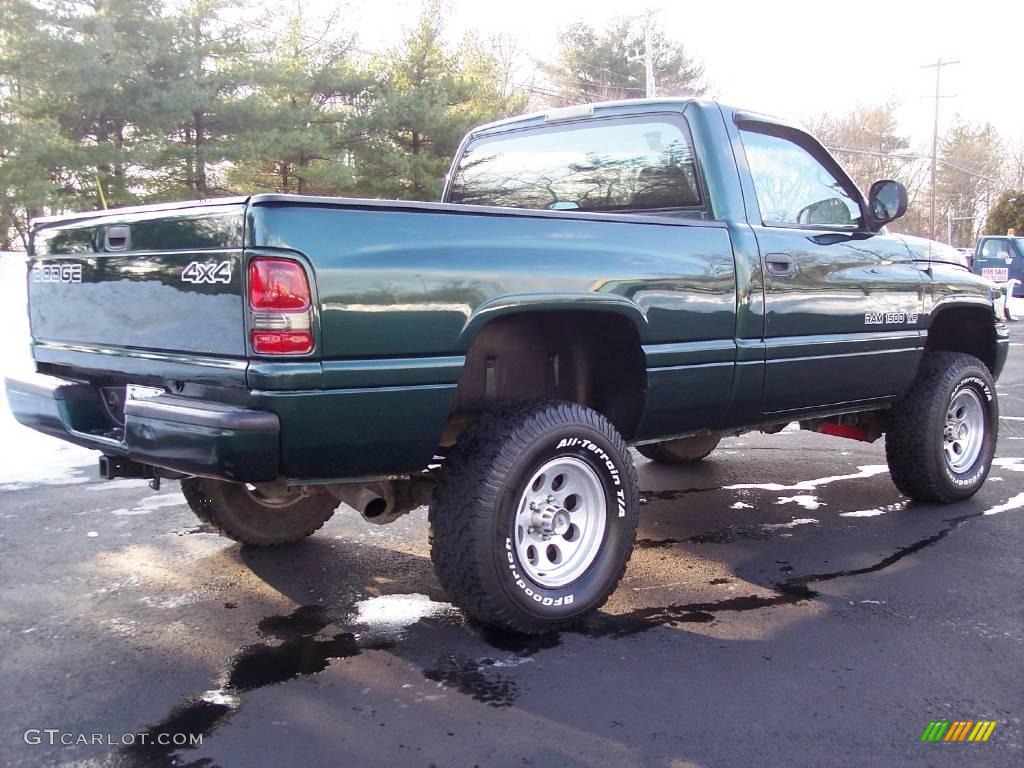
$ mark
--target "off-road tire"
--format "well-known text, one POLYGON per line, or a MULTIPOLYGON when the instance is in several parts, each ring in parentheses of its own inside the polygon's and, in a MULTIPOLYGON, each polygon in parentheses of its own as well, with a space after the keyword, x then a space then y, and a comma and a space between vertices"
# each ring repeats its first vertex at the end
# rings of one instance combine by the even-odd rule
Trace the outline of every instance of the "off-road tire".
POLYGON ((189 506, 198 518, 224 536, 241 543, 261 547, 277 546, 296 542, 313 534, 329 520, 340 501, 327 494, 298 497, 290 503, 277 506, 263 504, 244 484, 198 477, 181 479, 181 489, 189 506))
POLYGON ((635 469, 623 439, 607 419, 592 410, 573 403, 550 401, 499 406, 484 414, 462 434, 448 457, 431 506, 432 558, 441 584, 459 608, 484 624, 531 634, 550 632, 572 624, 602 606, 621 580, 632 552, 639 516, 639 499, 635 469), (519 504, 536 472, 550 461, 565 457, 585 463, 598 482, 597 498, 603 498, 604 531, 590 565, 575 579, 558 588, 548 588, 533 580, 522 567, 514 541, 519 504))
POLYGON ((949 352, 932 352, 925 355, 918 374, 909 391, 893 406, 886 436, 886 456, 892 479, 898 489, 915 501, 946 504, 969 498, 982 486, 991 467, 998 433, 998 403, 995 385, 990 372, 980 360, 968 354, 949 352), (955 397, 966 388, 974 390, 982 406, 984 418, 984 437, 977 459, 962 471, 956 473, 947 462, 944 450, 944 434, 948 411, 955 397))
POLYGON ((702 461, 716 449, 722 437, 716 434, 708 434, 636 446, 636 450, 645 457, 657 463, 668 464, 692 464, 702 461))

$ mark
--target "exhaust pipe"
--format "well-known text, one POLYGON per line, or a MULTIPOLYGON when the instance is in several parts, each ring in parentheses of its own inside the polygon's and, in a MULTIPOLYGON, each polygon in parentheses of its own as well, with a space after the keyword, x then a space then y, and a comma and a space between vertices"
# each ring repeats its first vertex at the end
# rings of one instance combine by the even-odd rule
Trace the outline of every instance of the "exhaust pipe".
POLYGON ((358 511, 369 522, 386 522, 379 519, 385 516, 394 509, 394 493, 388 494, 388 489, 384 487, 386 483, 376 483, 368 485, 336 485, 330 487, 331 492, 344 503, 358 511))
POLYGON ((362 484, 332 484, 327 486, 327 490, 337 498, 360 513, 366 521, 376 524, 387 524, 418 507, 429 503, 433 486, 431 482, 425 479, 418 478, 405 480, 391 480, 362 484))

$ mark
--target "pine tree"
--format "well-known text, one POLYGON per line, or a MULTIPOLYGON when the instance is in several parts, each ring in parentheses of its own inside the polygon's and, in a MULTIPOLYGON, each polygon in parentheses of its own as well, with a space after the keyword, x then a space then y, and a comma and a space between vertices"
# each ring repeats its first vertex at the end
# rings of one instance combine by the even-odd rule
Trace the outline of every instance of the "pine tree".
MULTIPOLYGON (((636 20, 620 20, 610 24, 603 32, 582 21, 573 24, 560 34, 560 51, 555 64, 541 65, 540 70, 550 77, 555 93, 550 100, 558 105, 610 100, 643 98, 646 93, 645 36, 643 26, 636 20)), ((691 57, 682 43, 670 39, 663 30, 655 29, 652 35, 653 66, 658 96, 701 96, 707 92, 703 66, 691 57)))
POLYGON ((253 49, 243 22, 230 21, 228 12, 238 8, 237 0, 190 0, 170 19, 171 39, 167 55, 161 58, 163 78, 158 94, 153 94, 153 111, 160 138, 147 158, 157 177, 149 185, 150 195, 159 198, 203 198, 229 191, 221 176, 226 163, 236 155, 238 135, 250 125, 249 117, 238 97, 247 87, 247 61, 253 49))
POLYGON ((238 134, 234 164, 227 175, 233 188, 248 192, 265 191, 329 195, 343 194, 353 186, 353 147, 365 139, 365 114, 370 84, 369 75, 352 60, 353 35, 340 27, 337 13, 317 25, 304 16, 301 3, 296 2, 283 24, 283 34, 268 36, 261 41, 252 69, 253 93, 239 103, 249 114, 249 126, 238 134))
POLYGON ((1011 189, 1003 192, 989 214, 985 226, 985 234, 992 235, 1006 235, 1009 230, 1015 230, 1017 236, 1024 236, 1024 189, 1011 189))
POLYGON ((473 124, 519 111, 525 102, 521 94, 505 92, 495 81, 497 66, 480 44, 465 46, 460 53, 450 51, 443 39, 443 13, 438 0, 429 0, 424 5, 416 26, 409 30, 401 44, 391 54, 375 61, 374 70, 378 83, 370 125, 370 136, 357 157, 357 182, 360 190, 366 195, 435 201, 440 194, 445 174, 461 139, 473 124))

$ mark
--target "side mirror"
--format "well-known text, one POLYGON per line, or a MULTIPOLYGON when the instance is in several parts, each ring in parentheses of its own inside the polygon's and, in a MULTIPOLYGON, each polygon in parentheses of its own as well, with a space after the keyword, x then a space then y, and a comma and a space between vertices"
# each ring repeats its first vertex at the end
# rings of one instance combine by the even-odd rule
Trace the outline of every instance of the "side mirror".
POLYGON ((873 229, 877 230, 882 226, 902 216, 906 213, 908 205, 908 193, 903 184, 894 180, 881 180, 873 183, 869 191, 868 200, 869 211, 875 225, 873 229))

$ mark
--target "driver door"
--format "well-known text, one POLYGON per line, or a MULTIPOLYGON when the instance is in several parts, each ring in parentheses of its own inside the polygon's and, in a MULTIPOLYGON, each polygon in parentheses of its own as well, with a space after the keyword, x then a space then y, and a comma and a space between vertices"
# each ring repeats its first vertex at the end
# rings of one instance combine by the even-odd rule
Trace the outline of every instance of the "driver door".
POLYGON ((902 393, 913 379, 923 345, 922 320, 925 277, 912 261, 906 246, 892 235, 869 233, 863 225, 863 197, 831 156, 810 136, 792 128, 767 123, 747 122, 739 125, 745 159, 757 198, 760 220, 750 222, 758 241, 764 275, 766 368, 763 401, 763 413, 770 414, 888 398, 902 393))

